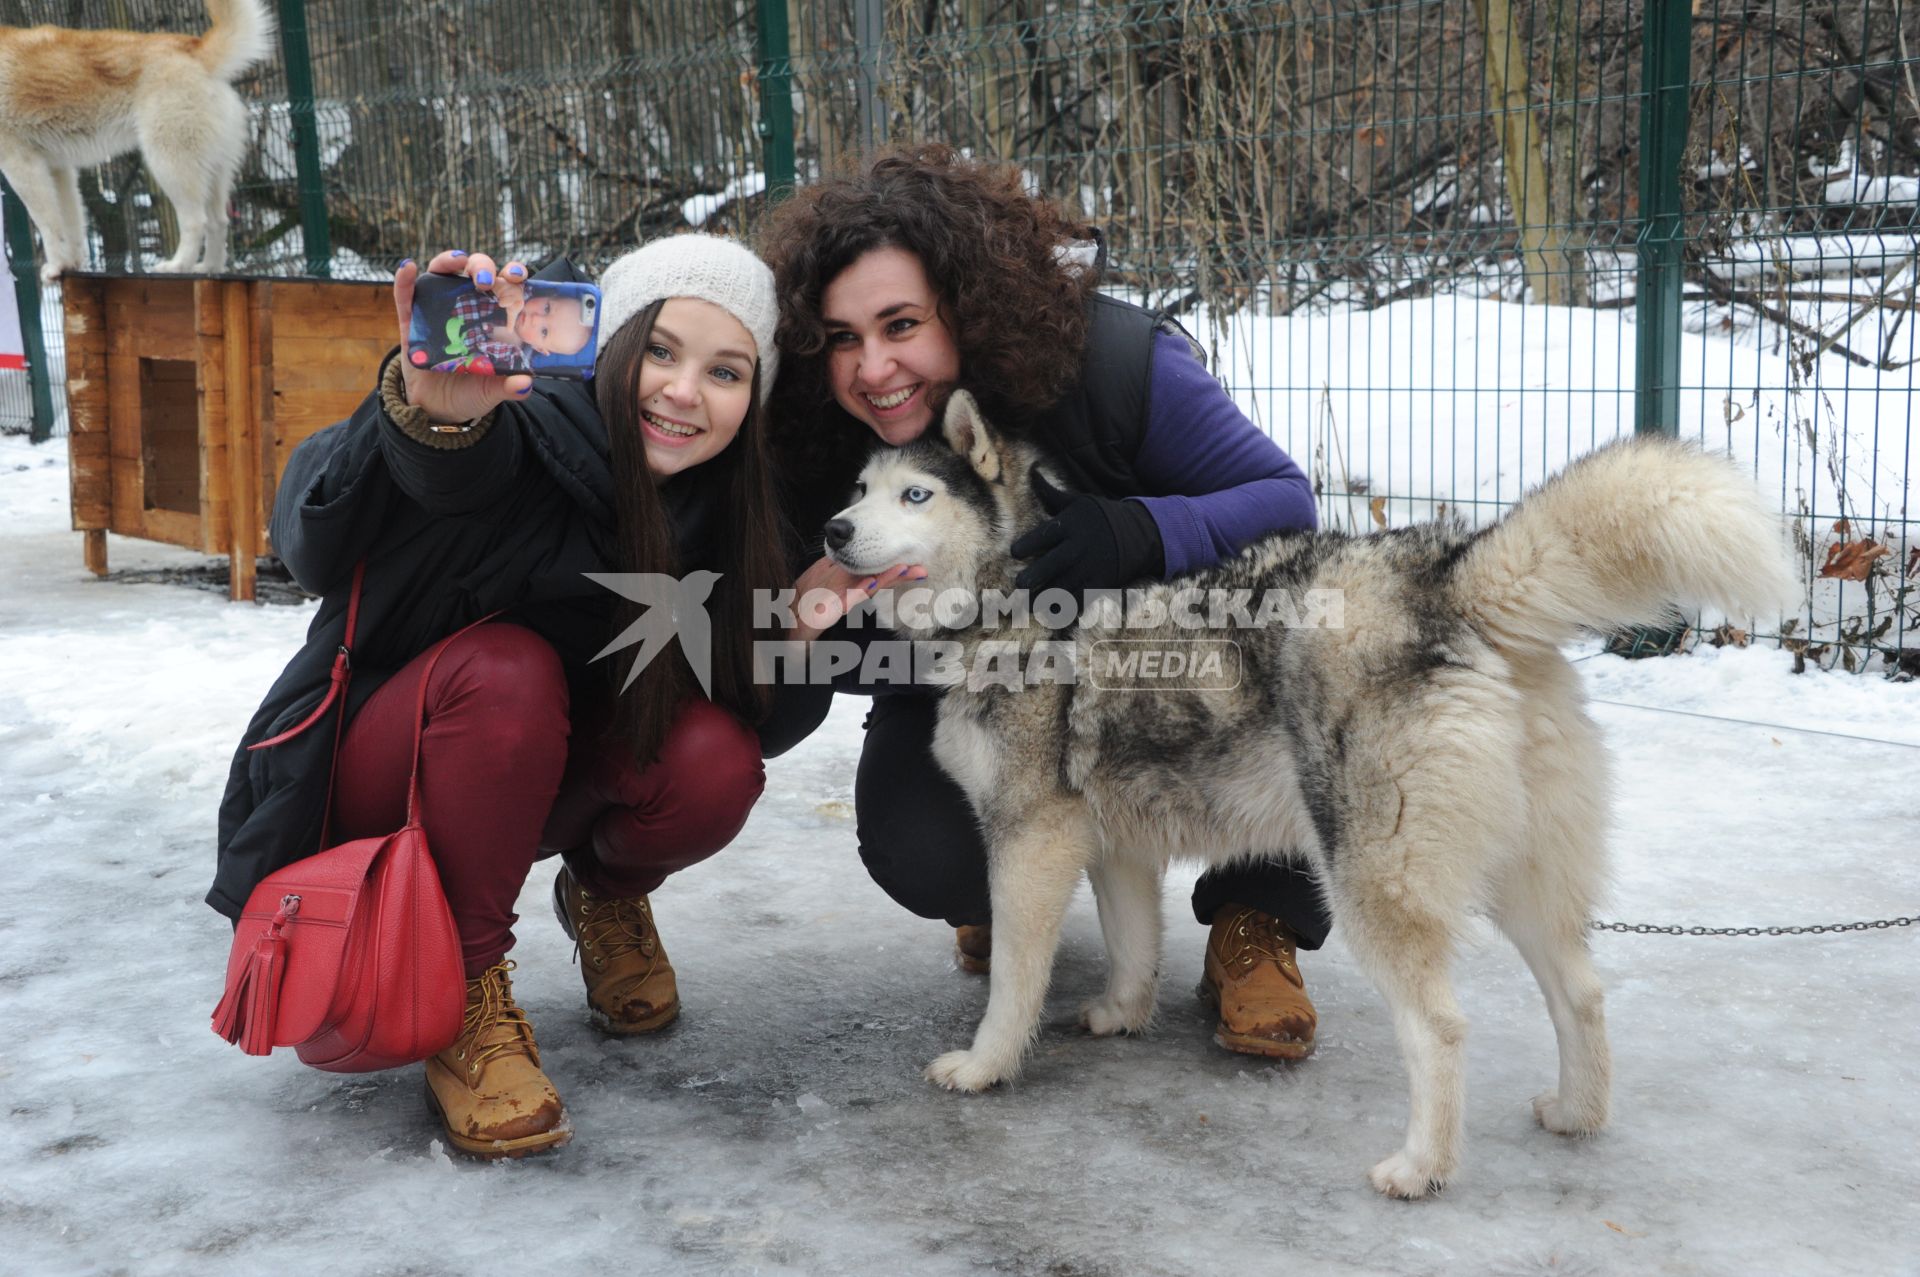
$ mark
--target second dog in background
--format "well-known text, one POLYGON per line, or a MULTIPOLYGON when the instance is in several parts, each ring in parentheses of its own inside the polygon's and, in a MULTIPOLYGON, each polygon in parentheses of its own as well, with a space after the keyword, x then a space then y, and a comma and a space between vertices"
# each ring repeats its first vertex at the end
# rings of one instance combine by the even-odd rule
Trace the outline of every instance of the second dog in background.
POLYGON ((0 27, 0 167, 41 232, 45 257, 41 277, 48 282, 85 262, 86 230, 77 171, 139 147, 154 179, 175 208, 180 234, 178 248, 160 270, 219 272, 227 263, 228 197, 247 145, 246 110, 231 83, 270 53, 274 25, 260 0, 204 0, 212 25, 200 36, 52 27, 0 27))

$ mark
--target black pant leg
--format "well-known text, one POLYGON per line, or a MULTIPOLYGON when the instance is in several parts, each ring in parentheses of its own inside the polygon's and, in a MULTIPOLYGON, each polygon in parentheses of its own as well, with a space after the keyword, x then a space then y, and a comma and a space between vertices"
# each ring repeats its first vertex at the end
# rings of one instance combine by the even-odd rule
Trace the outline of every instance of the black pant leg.
POLYGON ((1218 909, 1229 904, 1250 907, 1279 919, 1292 932, 1301 949, 1318 950, 1332 926, 1313 871, 1304 864, 1275 860, 1256 860, 1217 868, 1200 877, 1192 896, 1194 915, 1202 924, 1211 924, 1218 909))
POLYGON ((899 694, 876 697, 867 720, 867 732, 856 777, 855 800, 859 853, 870 875, 892 898, 918 916, 944 920, 954 926, 987 924, 991 914, 984 840, 964 791, 941 769, 931 753, 939 702, 936 696, 899 694))

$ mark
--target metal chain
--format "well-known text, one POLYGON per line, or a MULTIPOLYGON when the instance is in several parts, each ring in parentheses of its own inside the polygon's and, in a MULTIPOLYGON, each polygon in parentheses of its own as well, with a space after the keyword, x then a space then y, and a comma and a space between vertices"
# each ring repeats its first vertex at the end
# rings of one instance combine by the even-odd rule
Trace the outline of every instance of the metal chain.
POLYGON ((1804 935, 1892 929, 1920 923, 1920 917, 1899 917, 1891 919, 1800 926, 1736 927, 1712 928, 1701 926, 1638 924, 1592 920, 1587 924, 1594 930, 1620 933, 1697 936, 1738 936, 1742 937, 1804 935))

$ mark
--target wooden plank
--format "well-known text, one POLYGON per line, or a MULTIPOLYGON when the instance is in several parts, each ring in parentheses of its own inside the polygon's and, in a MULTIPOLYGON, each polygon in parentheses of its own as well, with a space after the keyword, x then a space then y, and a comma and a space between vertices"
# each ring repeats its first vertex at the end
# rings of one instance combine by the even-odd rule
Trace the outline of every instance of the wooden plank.
POLYGON ((279 338, 275 346, 275 387, 283 394, 340 391, 363 395, 372 389, 382 361, 394 344, 390 341, 362 341, 339 339, 325 342, 279 338))
POLYGON ((250 351, 252 355, 250 374, 250 403, 257 456, 257 554, 270 553, 268 532, 279 472, 275 456, 277 429, 275 418, 272 302, 274 285, 269 281, 252 281, 249 286, 250 351))
POLYGON ((275 450, 281 462, 310 434, 338 421, 346 421, 365 396, 350 399, 331 396, 318 396, 312 401, 297 399, 276 398, 272 409, 275 414, 275 450))
POLYGON ((230 600, 255 600, 255 556, 260 536, 257 524, 259 505, 256 489, 258 470, 258 442, 253 421, 250 368, 252 362, 247 284, 231 280, 223 285, 224 329, 224 381, 229 390, 226 405, 226 453, 229 464, 230 511, 229 516, 230 600))
POLYGON ((198 494, 197 508, 201 522, 202 550, 209 554, 227 553, 231 540, 229 442, 224 282, 200 278, 192 283, 195 306, 195 453, 198 494))
POLYGON ((148 534, 142 468, 136 459, 131 462, 121 458, 115 458, 110 475, 113 497, 110 530, 124 536, 146 538, 148 534))
POLYGON ((193 549, 202 549, 201 521, 196 515, 155 508, 145 512, 145 538, 193 549))
POLYGON ((314 284, 303 281, 282 281, 277 287, 276 331, 280 340, 295 339, 384 338, 390 347, 398 338, 391 289, 389 284, 314 284))
POLYGON ((84 563, 88 570, 99 576, 105 576, 108 570, 107 551, 107 533, 105 529, 86 529, 83 536, 83 547, 84 563))
POLYGON ((262 529, 267 526, 278 485, 292 451, 312 433, 350 417, 371 390, 381 361, 398 340, 389 284, 322 284, 304 280, 280 280, 256 285, 255 367, 263 371, 257 431, 262 456, 262 529))
POLYGON ((109 453, 116 467, 123 461, 139 468, 142 462, 142 435, 140 421, 140 361, 137 355, 114 344, 110 333, 109 341, 107 389, 108 399, 109 453))
MULTIPOLYGON (((63 288, 69 422, 70 513, 75 530, 95 530, 107 528, 111 517, 110 449, 108 426, 104 281, 69 277, 63 288)), ((100 538, 99 561, 104 564, 104 537, 100 538)), ((91 557, 93 542, 89 537, 88 552, 91 557)))
POLYGON ((192 280, 153 280, 134 277, 108 281, 106 324, 114 347, 141 357, 167 359, 192 359, 195 318, 192 280))

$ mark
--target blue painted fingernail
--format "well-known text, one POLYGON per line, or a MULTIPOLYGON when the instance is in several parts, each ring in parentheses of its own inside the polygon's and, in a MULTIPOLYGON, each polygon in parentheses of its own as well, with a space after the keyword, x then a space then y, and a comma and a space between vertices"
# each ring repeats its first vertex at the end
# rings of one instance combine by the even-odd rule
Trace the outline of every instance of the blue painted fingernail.
POLYGON ((508 267, 507 274, 516 278, 525 274, 524 268, 518 265, 508 267))
POLYGON ((482 286, 492 285, 494 278, 492 271, 482 270, 475 275, 476 283, 482 286))
POLYGON ((869 578, 861 587, 863 590, 870 591, 876 588, 877 584, 877 578, 869 578))
POLYGON ((399 268, 403 269, 414 264, 414 259, 410 258, 406 258, 399 264, 399 268))
POLYGON ((514 393, 519 396, 524 396, 530 393, 531 387, 530 385, 517 389, 514 393))
POLYGON ((468 256, 468 253, 464 250, 455 249, 450 251, 450 256, 457 258, 462 258, 468 256))

